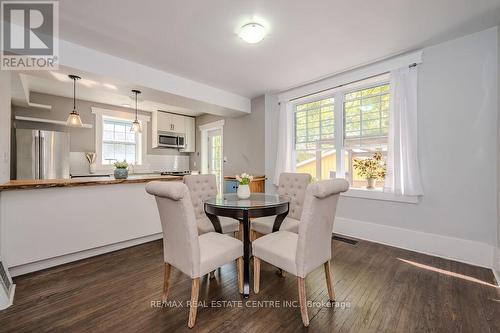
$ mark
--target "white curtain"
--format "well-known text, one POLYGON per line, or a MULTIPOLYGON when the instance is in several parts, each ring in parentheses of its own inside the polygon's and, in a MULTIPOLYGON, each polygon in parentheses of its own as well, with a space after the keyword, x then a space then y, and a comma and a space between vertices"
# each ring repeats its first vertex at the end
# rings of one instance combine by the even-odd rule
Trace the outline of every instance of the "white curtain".
POLYGON ((417 137, 417 67, 407 67, 391 71, 391 90, 389 136, 389 143, 387 161, 387 172, 385 182, 385 191, 392 192, 401 195, 413 195, 411 196, 423 195, 423 191, 420 176, 420 170, 418 160, 417 137))
POLYGON ((279 177, 282 172, 294 172, 294 165, 293 161, 295 154, 294 155, 295 148, 293 142, 293 111, 291 103, 281 102, 280 104, 278 130, 278 139, 277 154, 274 178, 273 183, 278 186, 279 181, 279 177))

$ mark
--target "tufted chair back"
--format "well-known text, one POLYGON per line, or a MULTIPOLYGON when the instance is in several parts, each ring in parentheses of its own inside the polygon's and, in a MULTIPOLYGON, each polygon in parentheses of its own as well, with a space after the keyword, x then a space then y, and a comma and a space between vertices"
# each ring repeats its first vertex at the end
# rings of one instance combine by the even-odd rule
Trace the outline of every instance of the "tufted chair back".
POLYGON ((204 210, 204 206, 203 201, 211 197, 216 196, 218 192, 217 187, 216 180, 216 176, 211 174, 206 174, 202 175, 188 175, 184 176, 184 183, 188 188, 190 193, 191 199, 195 213, 196 219, 206 216, 204 210))
POLYGON ((150 194, 155 196, 159 212, 163 233, 164 261, 172 265, 193 278, 200 276, 200 252, 197 226, 194 214, 192 208, 191 200, 186 185, 179 182, 172 182, 154 181, 146 184, 146 191, 150 194))
POLYGON ((308 186, 311 180, 311 175, 306 173, 280 173, 278 193, 280 195, 287 196, 291 199, 290 204, 289 212, 288 216, 297 220, 301 219, 303 205, 307 186, 308 186))
POLYGON ((299 226, 298 239, 296 257, 297 272, 299 277, 305 277, 309 273, 320 265, 331 259, 331 240, 336 209, 340 193, 348 190, 349 186, 348 182, 344 179, 330 179, 311 184, 307 188, 305 196, 303 213, 299 226))

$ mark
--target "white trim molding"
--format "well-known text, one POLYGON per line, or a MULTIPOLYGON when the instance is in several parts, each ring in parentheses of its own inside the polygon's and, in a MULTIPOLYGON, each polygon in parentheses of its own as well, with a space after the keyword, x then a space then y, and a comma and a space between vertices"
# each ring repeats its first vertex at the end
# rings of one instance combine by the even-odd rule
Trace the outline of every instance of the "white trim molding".
POLYGON ((159 233, 130 240, 95 248, 48 259, 38 261, 9 268, 9 270, 12 276, 17 276, 37 271, 75 261, 107 253, 138 245, 160 239, 163 237, 162 233, 159 233))
MULTIPOLYGON (((208 130, 214 130, 221 129, 222 142, 223 144, 223 127, 226 121, 220 120, 209 123, 201 125, 198 127, 201 132, 201 173, 204 174, 208 173, 208 149, 207 145, 208 137, 208 130)), ((222 151, 222 156, 224 156, 223 153, 222 151)), ((222 146, 222 150, 224 149, 222 146)))
MULTIPOLYGON (((112 169, 112 166, 106 166, 102 164, 102 153, 103 117, 107 117, 119 119, 134 120, 135 118, 135 114, 131 112, 127 112, 95 107, 91 107, 92 113, 96 115, 95 124, 95 143, 96 165, 99 170, 104 170, 108 171, 112 169)), ((140 153, 141 157, 139 166, 144 167, 147 160, 147 139, 148 137, 147 122, 151 121, 151 117, 140 114, 137 116, 142 128, 142 132, 139 136, 140 153)))
POLYGON ((222 129, 225 123, 225 120, 218 120, 220 121, 215 121, 210 123, 204 124, 199 126, 199 130, 201 131, 217 129, 222 129))
POLYGON ((362 189, 350 188, 347 192, 341 193, 341 196, 356 198, 375 200, 387 201, 407 203, 411 204, 415 204, 419 203, 419 196, 403 196, 392 193, 375 190, 362 189))
POLYGON ((494 246, 485 243, 418 231, 400 228, 340 217, 336 217, 334 227, 334 232, 343 235, 396 247, 457 261, 491 269, 493 268, 494 246))
POLYGON ((494 249, 493 265, 493 269, 492 270, 495 276, 497 283, 497 285, 500 285, 500 248, 496 247, 494 249))

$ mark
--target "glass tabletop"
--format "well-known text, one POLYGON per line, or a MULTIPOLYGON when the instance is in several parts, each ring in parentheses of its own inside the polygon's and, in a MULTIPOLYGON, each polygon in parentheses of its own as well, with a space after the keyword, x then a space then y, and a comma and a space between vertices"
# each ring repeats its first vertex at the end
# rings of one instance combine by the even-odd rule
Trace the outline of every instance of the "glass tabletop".
POLYGON ((285 196, 275 195, 260 193, 253 193, 249 198, 245 199, 239 199, 235 193, 229 193, 225 194, 205 200, 204 203, 213 206, 227 208, 236 208, 247 209, 267 207, 274 207, 289 203, 289 198, 285 196))

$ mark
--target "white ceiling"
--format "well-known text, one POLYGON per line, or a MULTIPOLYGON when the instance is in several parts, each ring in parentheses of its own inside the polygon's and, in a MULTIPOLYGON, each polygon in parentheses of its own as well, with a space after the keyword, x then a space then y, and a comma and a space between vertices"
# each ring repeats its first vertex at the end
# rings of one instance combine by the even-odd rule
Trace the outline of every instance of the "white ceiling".
POLYGON ((356 66, 493 26, 500 22, 500 0, 261 0, 222 0, 218 1, 182 0, 161 1, 155 0, 65 0, 60 2, 60 35, 64 39, 101 51, 249 97, 254 97, 268 91, 281 91, 356 66), (263 22, 269 30, 269 34, 261 43, 253 45, 246 44, 235 35, 239 27, 252 20, 263 22))

